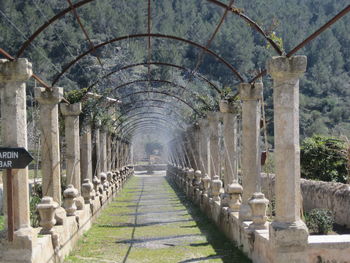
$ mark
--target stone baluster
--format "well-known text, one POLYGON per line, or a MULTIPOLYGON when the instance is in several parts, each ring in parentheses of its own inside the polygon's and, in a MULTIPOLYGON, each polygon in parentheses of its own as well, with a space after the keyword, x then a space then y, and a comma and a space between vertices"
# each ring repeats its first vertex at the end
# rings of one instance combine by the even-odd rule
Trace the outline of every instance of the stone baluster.
POLYGON ((91 182, 90 179, 86 178, 87 179, 84 179, 82 186, 82 195, 84 199, 85 204, 89 204, 92 202, 90 201, 95 199, 95 195, 94 186, 91 182))
POLYGON ((43 229, 39 232, 42 234, 52 234, 52 229, 56 223, 55 216, 55 211, 58 207, 58 203, 54 202, 52 197, 46 196, 42 198, 41 202, 37 205, 37 209, 39 213, 40 217, 40 225, 43 229))
POLYGON ((306 69, 307 60, 305 56, 296 56, 291 58, 283 57, 274 57, 268 61, 267 66, 268 73, 273 77, 274 120, 275 160, 275 176, 276 180, 275 185, 276 216, 273 222, 270 226, 270 239, 275 246, 292 248, 295 250, 300 249, 304 249, 308 241, 308 231, 304 223, 300 218, 301 199, 300 186, 300 157, 299 134, 299 78, 302 76, 306 69))
POLYGON ((44 197, 48 196, 53 198, 53 201, 61 205, 61 186, 60 163, 59 127, 58 118, 58 105, 63 97, 63 88, 52 88, 52 90, 48 90, 44 88, 39 87, 35 89, 35 97, 40 106, 40 117, 39 121, 41 136, 41 163, 42 185, 42 191, 44 197))
POLYGON ((75 216, 75 213, 77 209, 76 202, 76 198, 78 195, 78 190, 74 188, 75 187, 71 184, 69 185, 68 185, 66 189, 63 193, 64 199, 64 207, 68 216, 75 216))
POLYGON ((211 192, 213 200, 213 201, 218 202, 222 201, 221 200, 220 195, 220 191, 221 189, 223 184, 218 175, 215 175, 213 178, 212 182, 211 180, 211 192))

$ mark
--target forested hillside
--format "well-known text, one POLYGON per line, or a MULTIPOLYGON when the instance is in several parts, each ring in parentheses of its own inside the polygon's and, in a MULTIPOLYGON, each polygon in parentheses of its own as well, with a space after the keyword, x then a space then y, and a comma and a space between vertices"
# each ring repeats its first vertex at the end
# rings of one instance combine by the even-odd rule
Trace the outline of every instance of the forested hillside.
MULTIPOLYGON (((297 53, 308 55, 308 70, 301 83, 301 135, 305 137, 314 134, 350 134, 350 13, 297 53)), ((247 1, 237 0, 234 5, 243 13, 259 23, 274 39, 281 40, 284 49, 287 53, 295 46, 350 3, 346 0, 251 0, 247 1)), ((152 0, 152 25, 151 32, 177 36, 191 40, 205 46, 224 12, 223 9, 205 0, 152 0)), ((45 30, 22 55, 34 63, 34 72, 50 83, 68 62, 90 47, 71 12, 45 30)), ((86 29, 94 44, 100 43, 116 37, 139 33, 147 33, 147 0, 99 0, 92 2, 77 10, 86 29)), ((237 16, 230 13, 210 47, 214 51, 239 70, 247 81, 257 74, 257 70, 264 69, 266 60, 272 55, 277 55, 261 36, 237 16)), ((0 0, 0 47, 14 56, 22 43, 41 25, 58 12, 68 7, 68 1, 49 0, 0 0)), ((137 38, 124 40, 97 50, 90 56, 85 57, 56 83, 67 90, 75 88, 85 88, 96 81, 97 77, 128 64, 147 62, 147 38, 137 38)), ((219 63, 210 56, 205 54, 202 61, 198 61, 199 50, 181 42, 157 38, 152 40, 152 61, 175 63, 193 70, 198 63, 198 72, 213 81, 221 88, 229 88, 235 91, 238 80, 224 65, 219 63)), ((209 88, 184 72, 165 67, 152 66, 152 78, 169 79, 198 91, 208 103, 214 103, 206 96, 209 88)), ((98 86, 97 91, 101 93, 108 91, 107 87, 142 78, 147 78, 147 67, 136 68, 116 74, 98 86)), ((269 77, 264 77, 265 95, 269 125, 269 135, 272 136, 271 113, 272 103, 269 77)), ((133 88, 142 88, 140 84, 133 88)), ((34 85, 32 81, 29 88, 34 85)))

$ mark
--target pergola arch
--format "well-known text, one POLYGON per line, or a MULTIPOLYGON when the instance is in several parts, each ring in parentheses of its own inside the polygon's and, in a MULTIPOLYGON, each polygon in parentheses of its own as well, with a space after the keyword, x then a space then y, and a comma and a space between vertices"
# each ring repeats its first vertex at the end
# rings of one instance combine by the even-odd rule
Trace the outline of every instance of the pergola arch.
POLYGON ((244 79, 238 71, 228 62, 223 58, 213 51, 195 42, 180 37, 169 35, 159 34, 155 34, 135 34, 124 36, 118 37, 105 42, 99 44, 80 54, 74 59, 68 63, 63 69, 54 79, 52 83, 53 87, 63 75, 75 64, 81 59, 86 56, 100 48, 113 43, 128 39, 141 38, 149 37, 152 38, 162 38, 174 40, 186 43, 206 51, 206 52, 214 57, 228 68, 230 69, 239 80, 240 82, 244 82, 244 79))
MULTIPOLYGON (((124 113, 118 116, 118 117, 113 123, 113 124, 117 122, 123 117, 132 118, 132 117, 144 114, 162 114, 164 116, 168 116, 170 115, 166 115, 162 112, 153 111, 149 112, 150 111, 144 112, 138 112, 130 116, 131 115, 127 115, 131 112, 129 111, 128 111, 124 113)), ((177 116, 183 120, 184 122, 186 121, 184 117, 182 115, 175 111, 173 111, 176 115, 177 116)), ((155 107, 156 108, 162 109, 166 109, 168 108, 162 107, 155 107)), ((149 106, 145 105, 144 107, 140 107, 143 108, 150 108, 149 106)), ((153 107, 151 107, 151 108, 155 108, 153 107)))
POLYGON ((183 99, 182 98, 170 93, 162 91, 158 91, 153 90, 149 91, 140 91, 131 93, 119 98, 121 100, 125 99, 126 98, 130 97, 137 94, 143 94, 150 93, 159 94, 167 96, 172 97, 188 105, 200 116, 202 115, 195 109, 193 105, 191 105, 186 101, 183 99))
POLYGON ((190 93, 207 106, 209 106, 198 94, 190 89, 176 83, 175 82, 161 79, 138 79, 140 80, 135 80, 130 82, 124 83, 118 86, 111 89, 110 92, 112 92, 128 86, 131 85, 138 83, 144 83, 149 82, 161 83, 171 85, 178 88, 182 89, 190 93))
POLYGON ((124 66, 116 70, 114 70, 108 73, 101 77, 95 82, 88 87, 88 90, 92 89, 95 86, 101 81, 106 78, 107 78, 116 73, 132 68, 140 66, 152 65, 161 66, 166 66, 178 69, 189 73, 194 77, 202 80, 209 84, 209 86, 213 88, 216 92, 220 93, 221 91, 214 83, 203 76, 198 74, 194 74, 191 69, 178 65, 170 63, 160 62, 144 62, 142 63, 137 63, 124 66))
POLYGON ((170 118, 168 119, 164 117, 168 117, 170 116, 163 113, 159 112, 140 112, 130 116, 128 116, 128 118, 125 122, 121 122, 117 125, 115 129, 117 129, 124 124, 126 124, 130 121, 134 119, 134 117, 139 117, 136 119, 146 119, 150 117, 154 117, 151 115, 157 115, 161 116, 159 119, 175 121, 176 121, 178 124, 180 120, 181 121, 184 123, 186 123, 185 120, 181 119, 183 120, 172 118, 170 118), (141 115, 145 115, 147 114, 150 116, 146 116, 142 117, 141 115))

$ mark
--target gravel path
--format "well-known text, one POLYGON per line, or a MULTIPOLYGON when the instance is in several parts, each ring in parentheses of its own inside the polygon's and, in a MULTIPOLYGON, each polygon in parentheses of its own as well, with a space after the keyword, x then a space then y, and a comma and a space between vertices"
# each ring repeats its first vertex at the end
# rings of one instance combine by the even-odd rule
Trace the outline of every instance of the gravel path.
POLYGON ((83 236, 76 248, 66 260, 65 263, 78 262, 124 262, 133 263, 150 262, 154 263, 169 262, 183 263, 188 262, 250 262, 237 248, 220 233, 199 210, 191 206, 182 193, 174 190, 168 182, 165 176, 165 171, 150 175, 138 172, 126 185, 122 191, 112 203, 106 208, 88 233, 83 236))

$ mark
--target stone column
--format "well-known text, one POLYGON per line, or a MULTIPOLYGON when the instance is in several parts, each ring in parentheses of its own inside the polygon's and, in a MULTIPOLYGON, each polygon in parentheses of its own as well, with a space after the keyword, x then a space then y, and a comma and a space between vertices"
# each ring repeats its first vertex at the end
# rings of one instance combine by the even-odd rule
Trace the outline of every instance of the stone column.
POLYGON ((276 215, 275 220, 270 227, 270 239, 275 245, 280 247, 287 246, 303 247, 307 245, 308 233, 306 226, 300 218, 301 197, 300 190, 300 158, 299 135, 299 79, 306 70, 307 58, 304 56, 296 56, 291 58, 281 57, 273 57, 267 64, 268 73, 273 77, 274 121, 275 159, 275 176, 276 180, 275 185, 276 215))
POLYGON ((199 166, 201 167, 202 175, 203 175, 209 172, 208 161, 208 149, 209 145, 208 134, 208 121, 203 119, 199 121, 200 133, 200 164, 199 166))
POLYGON ((107 149, 107 171, 111 171, 112 163, 111 164, 112 150, 111 148, 112 146, 111 134, 109 131, 107 134, 107 145, 106 143, 107 149))
POLYGON ((209 112, 208 111, 207 116, 209 123, 209 151, 208 158, 209 170, 208 168, 210 178, 213 180, 214 176, 216 175, 220 176, 220 156, 219 158, 220 153, 219 148, 219 116, 218 112, 209 112))
POLYGON ((194 157, 196 161, 195 162, 196 165, 195 170, 199 170, 201 169, 200 162, 200 132, 199 127, 198 125, 194 125, 193 130, 193 147, 194 157))
POLYGON ((63 88, 53 88, 52 91, 40 87, 35 89, 35 97, 40 106, 40 120, 39 120, 41 136, 41 164, 42 184, 43 196, 47 196, 52 197, 53 201, 61 205, 61 186, 60 163, 59 127, 58 118, 58 105, 63 97, 63 88))
POLYGON ((239 85, 240 97, 242 101, 242 185, 243 187, 242 204, 240 208, 239 217, 241 221, 251 221, 251 209, 248 203, 249 198, 251 198, 256 190, 257 183, 257 179, 260 175, 260 150, 259 146, 261 110, 262 84, 255 84, 255 86, 247 83, 243 83, 239 85))
POLYGON ((81 193, 81 184, 80 157, 80 151, 79 128, 79 116, 81 112, 81 103, 69 104, 65 104, 61 103, 60 108, 62 113, 65 118, 65 130, 66 152, 66 163, 67 185, 71 184, 79 191, 77 192, 81 193))
MULTIPOLYGON (((16 61, 9 61, 4 59, 0 59, 0 77, 1 105, 1 125, 2 147, 22 147, 27 148, 27 124, 26 101, 26 86, 25 82, 32 76, 32 64, 25 59, 20 58, 16 61)), ((29 205, 28 170, 28 168, 24 169, 16 170, 12 170, 13 178, 13 199, 14 227, 15 231, 21 229, 30 228, 29 205)), ((6 195, 7 191, 6 186, 6 172, 3 172, 4 200, 6 210, 6 195)))
POLYGON ((92 146, 91 129, 91 125, 92 124, 88 123, 84 125, 84 127, 82 133, 80 137, 80 160, 81 178, 81 182, 82 184, 85 179, 89 179, 91 182, 93 177, 92 175, 93 171, 92 170, 92 146))
POLYGON ((112 137, 111 153, 111 169, 114 171, 116 168, 116 141, 115 134, 113 134, 112 137))
POLYGON ((101 164, 100 158, 101 160, 101 153, 100 138, 100 134, 101 122, 100 121, 96 121, 94 125, 94 160, 93 175, 95 176, 99 176, 101 170, 102 172, 100 162, 101 164))
POLYGON ((224 180, 225 192, 229 191, 228 190, 228 186, 235 180, 237 183, 238 175, 238 162, 237 139, 237 117, 239 113, 239 107, 238 103, 233 103, 223 99, 220 103, 220 112, 222 113, 223 121, 223 131, 224 153, 224 180))
POLYGON ((102 128, 102 129, 100 132, 100 163, 102 173, 107 171, 107 131, 102 128))

